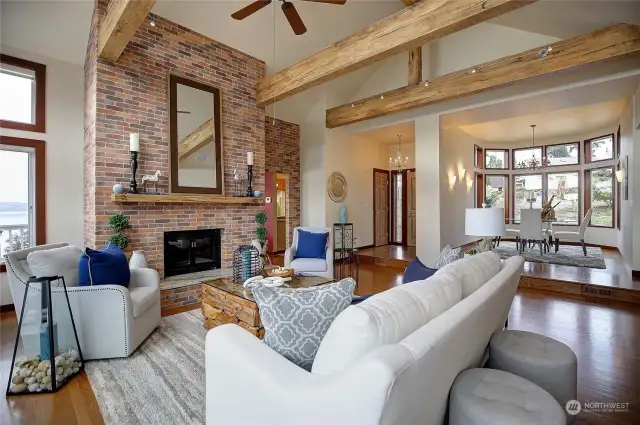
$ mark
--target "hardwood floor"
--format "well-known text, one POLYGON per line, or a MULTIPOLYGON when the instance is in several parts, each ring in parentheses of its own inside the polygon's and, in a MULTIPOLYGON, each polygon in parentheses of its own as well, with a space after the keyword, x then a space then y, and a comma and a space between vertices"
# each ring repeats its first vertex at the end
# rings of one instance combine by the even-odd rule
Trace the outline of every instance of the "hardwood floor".
MULTIPOLYGON (((509 319, 509 328, 527 330, 550 336, 567 344, 576 352, 579 367, 578 396, 580 401, 605 402, 609 401, 630 402, 628 413, 604 413, 582 412, 573 425, 634 425, 640 423, 640 310, 629 304, 598 305, 583 301, 575 297, 542 292, 524 288, 519 290, 514 300, 509 319)), ((11 397, 0 402, 0 424, 59 425, 81 425, 104 424, 86 374, 81 374, 55 394, 11 397)), ((362 264, 357 292, 361 294, 381 291, 401 283, 402 269, 362 264)), ((0 387, 5 388, 17 325, 14 312, 0 314, 0 387)))

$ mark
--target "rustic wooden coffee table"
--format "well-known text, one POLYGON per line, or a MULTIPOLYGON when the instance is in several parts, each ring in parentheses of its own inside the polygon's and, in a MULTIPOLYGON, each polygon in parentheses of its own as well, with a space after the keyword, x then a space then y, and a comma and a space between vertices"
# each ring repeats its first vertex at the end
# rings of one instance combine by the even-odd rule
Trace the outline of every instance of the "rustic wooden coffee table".
MULTIPOLYGON (((204 327, 209 329, 222 324, 233 323, 242 327, 258 337, 263 339, 264 329, 261 323, 257 305, 249 288, 245 289, 241 283, 234 283, 230 276, 202 283, 202 313, 204 317, 204 327)), ((284 288, 308 288, 332 282, 332 280, 317 276, 294 276, 291 281, 285 283, 284 288)))

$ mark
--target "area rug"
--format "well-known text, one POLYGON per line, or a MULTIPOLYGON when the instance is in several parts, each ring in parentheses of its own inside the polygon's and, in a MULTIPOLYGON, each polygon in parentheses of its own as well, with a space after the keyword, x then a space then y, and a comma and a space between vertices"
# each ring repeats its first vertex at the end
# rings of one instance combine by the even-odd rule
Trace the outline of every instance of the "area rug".
POLYGON ((530 250, 526 249, 523 253, 519 253, 515 242, 510 242, 504 241, 493 250, 503 259, 518 255, 524 257, 526 261, 533 262, 592 268, 601 269, 607 269, 602 251, 599 247, 587 247, 587 255, 585 257, 581 246, 564 245, 560 245, 558 253, 555 253, 555 247, 551 247, 551 251, 546 253, 541 256, 538 246, 530 250))
POLYGON ((106 425, 153 424, 205 424, 205 365, 204 350, 206 331, 203 327, 203 318, 199 309, 163 318, 158 327, 129 358, 93 361, 86 362, 86 372, 106 425))

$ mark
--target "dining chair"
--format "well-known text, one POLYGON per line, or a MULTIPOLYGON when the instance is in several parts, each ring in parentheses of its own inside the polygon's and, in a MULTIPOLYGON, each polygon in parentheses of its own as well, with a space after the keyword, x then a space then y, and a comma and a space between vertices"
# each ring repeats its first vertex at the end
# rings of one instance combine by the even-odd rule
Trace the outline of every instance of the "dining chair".
POLYGON ((555 252, 558 252, 561 240, 567 242, 580 242, 583 249, 584 256, 587 256, 587 252, 586 245, 584 240, 584 236, 587 228, 592 216, 593 210, 591 207, 587 212, 582 221, 578 232, 572 231, 557 231, 553 233, 555 240, 555 252))
POLYGON ((535 208, 537 209, 521 209, 521 223, 520 236, 522 248, 519 252, 522 252, 526 247, 527 242, 533 242, 538 244, 540 249, 540 255, 543 255, 543 249, 545 249, 544 241, 545 237, 542 231, 541 209, 535 208))

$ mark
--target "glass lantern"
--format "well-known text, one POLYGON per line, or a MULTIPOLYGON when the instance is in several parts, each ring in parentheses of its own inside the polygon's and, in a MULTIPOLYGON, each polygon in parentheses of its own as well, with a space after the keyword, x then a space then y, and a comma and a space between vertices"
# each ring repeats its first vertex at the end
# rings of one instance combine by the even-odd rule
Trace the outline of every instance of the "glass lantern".
POLYGON ((84 369, 84 362, 70 305, 64 277, 53 276, 51 277, 30 278, 26 285, 23 304, 20 312, 18 328, 11 366, 10 376, 6 392, 6 396, 55 392, 84 369))

